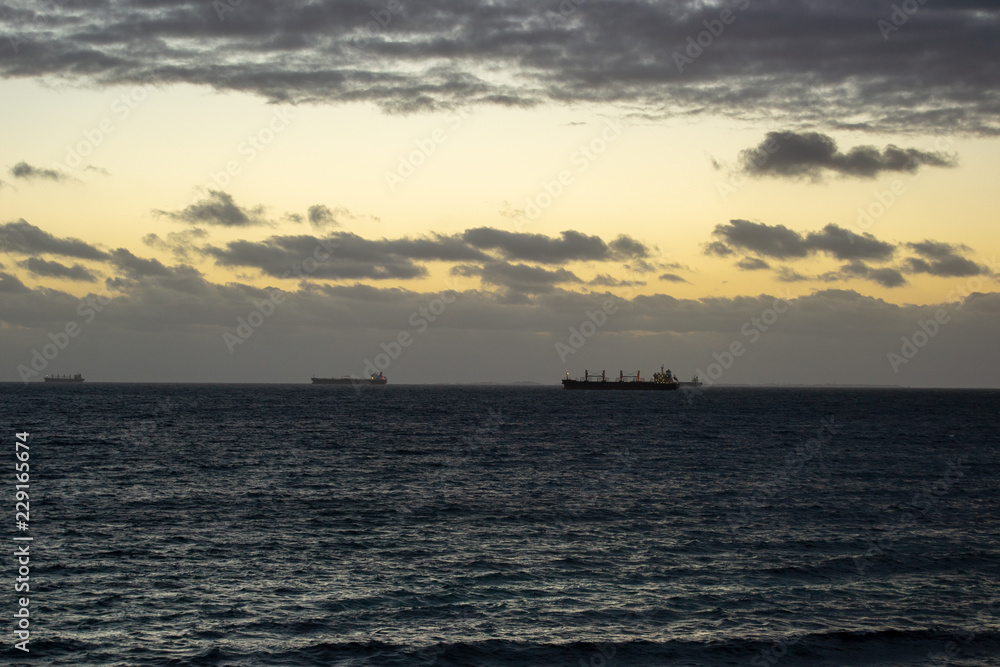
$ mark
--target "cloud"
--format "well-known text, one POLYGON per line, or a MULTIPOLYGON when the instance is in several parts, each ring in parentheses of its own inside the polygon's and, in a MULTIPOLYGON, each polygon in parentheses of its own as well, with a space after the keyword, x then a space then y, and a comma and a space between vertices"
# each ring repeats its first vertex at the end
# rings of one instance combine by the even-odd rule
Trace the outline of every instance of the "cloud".
POLYGON ((777 279, 782 282, 800 282, 809 280, 808 277, 788 267, 781 267, 776 273, 777 279))
POLYGON ((172 275, 172 271, 158 260, 141 258, 124 248, 119 248, 111 253, 111 263, 128 278, 139 278, 152 276, 163 277, 172 275))
POLYGON ((504 259, 556 264, 572 261, 605 261, 630 258, 642 258, 648 256, 649 250, 644 244, 624 235, 619 236, 608 245, 599 236, 590 236, 574 231, 563 231, 558 239, 539 234, 511 232, 488 227, 480 227, 467 230, 461 236, 465 242, 478 249, 498 251, 504 259))
POLYGON ((659 276, 659 280, 670 282, 683 282, 685 283, 690 282, 681 276, 675 273, 664 273, 659 276))
POLYGON ((335 218, 333 213, 326 205, 314 205, 308 208, 307 216, 310 223, 314 226, 320 227, 325 226, 336 226, 339 224, 335 218))
POLYGON ((178 232, 169 232, 165 241, 155 233, 150 233, 143 236, 142 241, 145 245, 158 250, 169 252, 179 259, 188 260, 197 250, 196 242, 207 237, 209 232, 200 228, 193 228, 178 232))
POLYGON ((807 257, 810 250, 802 236, 782 225, 769 226, 763 223, 757 223, 736 219, 726 225, 718 224, 712 234, 722 239, 722 247, 710 244, 709 251, 713 254, 722 255, 731 253, 735 249, 753 252, 760 255, 783 259, 807 257))
POLYGON ((608 274, 600 274, 586 284, 590 286, 617 287, 632 287, 643 286, 647 283, 643 281, 628 280, 615 278, 608 274))
POLYGON ((857 146, 844 153, 839 151, 835 139, 817 132, 797 133, 792 131, 768 132, 765 138, 757 147, 740 152, 741 170, 748 175, 819 179, 826 172, 861 178, 874 178, 884 172, 901 172, 914 173, 922 166, 953 167, 957 164, 952 156, 939 152, 926 152, 911 148, 905 149, 890 145, 881 151, 874 146, 857 146))
POLYGON ((207 197, 179 211, 170 212, 156 209, 153 213, 191 224, 202 224, 229 227, 246 227, 272 224, 264 217, 265 209, 262 205, 247 209, 237 205, 231 195, 222 191, 210 190, 207 197))
POLYGON ((737 264, 738 267, 744 270, 760 270, 769 269, 770 265, 766 262, 758 258, 750 257, 743 257, 737 264))
POLYGON ((562 268, 552 270, 521 264, 512 264, 504 262, 491 262, 481 266, 460 265, 450 269, 453 275, 468 277, 479 276, 483 283, 506 288, 509 292, 521 295, 531 295, 550 292, 559 284, 582 282, 574 273, 562 268))
MULTIPOLYGON (((770 225, 742 220, 731 220, 728 224, 716 226, 712 234, 721 240, 709 243, 706 247, 706 254, 724 256, 740 251, 777 259, 799 259, 818 252, 827 253, 840 260, 863 259, 889 260, 897 250, 894 245, 877 239, 869 233, 859 235, 831 223, 818 232, 813 232, 803 235, 782 225, 770 225)), ((742 262, 738 266, 752 270, 761 266, 742 262)))
POLYGON ((906 271, 913 273, 923 273, 941 277, 961 277, 978 275, 989 271, 961 254, 970 251, 968 246, 950 244, 926 240, 918 243, 907 243, 906 246, 919 254, 923 258, 906 258, 906 271))
POLYGON ((312 279, 371 279, 375 280, 420 278, 427 274, 427 270, 413 261, 412 255, 425 259, 449 259, 453 254, 460 258, 483 258, 463 244, 447 240, 439 246, 429 240, 370 241, 350 233, 340 232, 323 239, 309 235, 273 236, 261 242, 233 241, 222 247, 207 246, 201 251, 214 259, 218 265, 253 267, 272 277, 312 279))
POLYGON ((861 278, 870 280, 885 287, 892 288, 901 286, 906 284, 906 280, 900 271, 892 267, 873 268, 860 260, 854 260, 840 267, 839 273, 829 274, 825 277, 831 279, 854 278, 861 278))
POLYGON ((5 251, 30 255, 49 254, 88 260, 102 260, 108 258, 108 254, 94 246, 75 238, 58 238, 49 233, 19 218, 17 222, 11 222, 0 225, 0 245, 5 251))
POLYGON ((57 182, 72 180, 71 177, 57 170, 34 167, 23 160, 10 169, 10 173, 15 179, 32 180, 49 180, 57 182))
POLYGON ((29 288, 23 284, 20 279, 13 275, 4 272, 0 272, 0 293, 14 294, 31 292, 30 288, 29 288))
POLYGON ((895 246, 889 243, 880 241, 867 232, 859 235, 831 223, 827 225, 819 232, 810 232, 805 238, 805 244, 810 250, 826 252, 841 260, 855 259, 889 260, 895 252, 895 246))
POLYGON ((851 0, 758 2, 734 12, 735 22, 682 72, 673 58, 719 14, 719 5, 698 0, 658 3, 588 0, 566 21, 551 9, 529 3, 443 0, 435 3, 408 3, 383 29, 369 33, 372 5, 354 2, 264 0, 227 9, 221 18, 212 3, 201 0, 117 4, 110 13, 105 3, 78 3, 72 13, 54 14, 43 7, 27 6, 0 15, 0 32, 31 44, 16 57, 0 58, 0 77, 77 80, 100 86, 146 83, 152 77, 166 84, 190 84, 260 96, 271 101, 332 104, 373 103, 391 114, 475 105, 526 107, 544 104, 614 103, 656 117, 713 112, 730 116, 883 130, 995 132, 1000 44, 996 5, 982 2, 921 6, 919 18, 885 40, 876 25, 891 14, 888 6, 851 0), (913 63, 925 63, 916 74, 913 63))
POLYGON ((93 272, 81 265, 66 266, 58 262, 32 257, 17 264, 26 269, 34 275, 44 277, 62 278, 75 281, 93 282, 97 280, 97 276, 93 272))

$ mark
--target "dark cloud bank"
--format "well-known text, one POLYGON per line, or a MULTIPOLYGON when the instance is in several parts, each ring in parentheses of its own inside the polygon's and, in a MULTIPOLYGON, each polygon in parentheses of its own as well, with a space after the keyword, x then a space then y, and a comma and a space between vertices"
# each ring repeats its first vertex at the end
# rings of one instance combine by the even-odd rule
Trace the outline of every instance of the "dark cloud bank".
MULTIPOLYGON (((403 331, 416 341, 385 370, 394 382, 557 381, 566 370, 632 368, 650 369, 663 362, 684 375, 707 367, 736 341, 747 350, 718 381, 728 383, 782 382, 959 386, 995 386, 1000 363, 994 349, 1000 330, 1000 294, 991 292, 995 277, 961 263, 968 248, 929 240, 895 246, 861 235, 853 244, 835 225, 805 235, 783 227, 737 220, 717 228, 715 244, 733 254, 746 252, 747 270, 767 270, 770 261, 789 261, 822 253, 846 261, 841 271, 891 283, 867 263, 906 253, 906 269, 946 277, 940 303, 928 306, 896 305, 849 290, 826 289, 795 298, 786 293, 729 298, 679 299, 666 294, 629 296, 631 282, 600 273, 588 286, 560 263, 579 261, 681 269, 678 265, 657 264, 651 248, 626 236, 611 241, 568 231, 555 238, 478 227, 453 236, 368 240, 343 231, 324 236, 273 236, 263 241, 210 245, 202 234, 181 234, 149 243, 184 244, 188 253, 281 278, 293 265, 299 286, 288 291, 237 282, 213 283, 189 264, 168 265, 121 248, 107 251, 78 239, 59 238, 22 220, 0 225, 0 250, 33 275, 85 280, 98 274, 95 268, 43 259, 36 255, 76 258, 99 267, 109 277, 88 301, 48 287, 30 287, 8 266, 0 271, 0 379, 18 381, 18 370, 71 321, 83 332, 47 366, 48 372, 84 372, 93 380, 305 382, 311 374, 356 374, 403 331), (451 262, 451 283, 444 293, 362 284, 349 277, 352 271, 377 279, 392 273, 421 273, 423 261, 451 262), (596 334, 564 360, 555 350, 611 298, 617 306, 596 334), (893 367, 889 354, 901 355, 932 319, 940 323, 932 339, 893 367), (256 323, 235 346, 225 343, 256 312, 256 323), (91 302, 98 293, 111 301, 98 310, 91 302), (602 290, 613 284, 626 292, 617 296, 602 290)), ((777 276, 788 282, 805 277, 784 265, 777 276)), ((678 274, 666 272, 659 279, 670 284, 678 274)))
POLYGON ((781 225, 771 225, 743 220, 734 220, 716 226, 712 235, 717 239, 705 245, 705 254, 723 257, 731 257, 747 252, 735 265, 742 270, 755 271, 773 268, 767 260, 794 261, 822 254, 847 262, 837 271, 810 278, 786 266, 776 268, 777 277, 787 283, 815 279, 830 281, 858 278, 868 279, 885 287, 898 287, 907 283, 903 273, 926 274, 941 277, 963 277, 995 274, 996 270, 977 263, 963 255, 971 251, 970 247, 927 240, 923 242, 896 245, 879 240, 869 233, 856 233, 834 224, 828 224, 822 230, 803 234, 781 225), (867 262, 888 262, 902 252, 912 252, 918 255, 905 258, 900 266, 871 267, 867 262))
MULTIPOLYGON (((530 106, 548 103, 611 102, 655 116, 704 111, 834 127, 916 132, 960 131, 996 134, 1000 48, 1000 11, 995 2, 926 3, 898 30, 885 35, 878 22, 890 19, 890 5, 852 0, 757 0, 741 2, 590 0, 562 13, 558 2, 436 0, 400 3, 401 11, 388 14, 385 3, 356 0, 268 0, 232 5, 202 1, 89 0, 85 2, 6 6, 0 12, 0 32, 9 37, 0 46, 0 77, 55 77, 98 85, 184 82, 255 94, 276 101, 338 103, 358 101, 373 103, 392 113, 476 104, 530 106), (716 20, 727 9, 733 18, 716 37, 706 33, 705 22, 716 20), (700 38, 708 44, 699 50, 690 46, 700 38), (692 61, 678 67, 679 53, 692 61)), ((867 155, 847 153, 841 168, 864 170, 907 163, 920 156, 888 149, 867 155)))

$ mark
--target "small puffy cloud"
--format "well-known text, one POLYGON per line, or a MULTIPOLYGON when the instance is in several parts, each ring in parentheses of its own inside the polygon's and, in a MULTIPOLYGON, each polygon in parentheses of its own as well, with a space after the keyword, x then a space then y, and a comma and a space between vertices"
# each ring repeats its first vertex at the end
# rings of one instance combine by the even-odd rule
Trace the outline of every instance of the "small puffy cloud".
POLYGON ((819 232, 810 232, 805 238, 805 244, 811 250, 827 252, 838 259, 845 260, 854 259, 887 260, 891 258, 895 251, 895 246, 889 243, 878 240, 869 233, 857 234, 831 223, 827 225, 819 232))
POLYGON ((58 262, 33 257, 18 263, 19 266, 26 269, 34 275, 44 277, 62 278, 75 281, 94 282, 98 278, 95 274, 80 264, 69 266, 64 265, 58 262))
POLYGON ((705 254, 723 257, 731 255, 735 252, 724 243, 720 241, 714 241, 706 244, 705 249, 705 254))
POLYGON ((788 267, 781 267, 777 272, 777 279, 783 282, 800 282, 809 280, 808 277, 788 267))
POLYGON ((325 205, 318 204, 309 207, 307 214, 308 219, 311 224, 316 227, 331 226, 337 226, 339 224, 335 218, 334 213, 325 205))
POLYGON ((892 267, 874 268, 869 266, 861 260, 854 260, 840 267, 839 273, 829 275, 831 279, 850 278, 858 278, 867 279, 888 288, 898 287, 906 284, 906 280, 900 271, 892 267))
POLYGON ((143 236, 142 241, 145 245, 155 249, 172 253, 176 258, 187 260, 197 250, 196 241, 203 239, 208 236, 208 232, 200 228, 193 228, 178 232, 168 233, 165 240, 155 233, 150 233, 143 236))
POLYGON ((961 277, 978 275, 985 272, 984 268, 961 254, 970 250, 967 246, 950 244, 927 240, 917 243, 907 243, 906 246, 922 257, 911 257, 906 259, 906 270, 911 273, 922 273, 942 277, 961 277))
POLYGON ((262 205, 250 208, 238 206, 230 194, 220 191, 210 190, 208 196, 180 211, 171 211, 155 210, 154 213, 176 220, 193 224, 201 224, 228 227, 246 227, 271 224, 265 217, 265 209, 262 205))
POLYGON ((681 282, 685 283, 690 282, 681 276, 675 273, 665 273, 658 276, 659 280, 670 282, 681 282))
POLYGON ((72 180, 70 176, 62 172, 56 170, 36 167, 31 165, 23 160, 10 169, 10 173, 15 179, 30 180, 49 180, 57 182, 72 180))
POLYGON ((800 133, 785 131, 768 133, 765 138, 757 147, 740 152, 741 170, 748 175, 819 179, 826 171, 850 177, 873 178, 885 172, 899 172, 914 173, 922 166, 952 167, 956 165, 954 157, 940 152, 930 152, 890 145, 881 150, 873 146, 857 146, 845 153, 839 151, 835 139, 817 132, 800 133))
POLYGON ((707 251, 712 254, 724 256, 736 249, 753 252, 757 254, 781 259, 806 257, 809 253, 809 248, 800 234, 782 225, 771 226, 766 224, 736 219, 725 225, 721 224, 716 226, 713 235, 721 239, 721 247, 714 242, 709 245, 707 251))
POLYGON ((467 277, 478 276, 484 283, 506 288, 513 293, 528 295, 552 292, 558 284, 582 282, 574 273, 562 268, 553 270, 521 264, 512 264, 504 262, 491 262, 482 266, 460 265, 452 268, 451 274, 467 277))
POLYGON ((765 261, 761 259, 753 257, 743 257, 737 264, 736 266, 744 270, 760 270, 769 269, 770 265, 765 261))

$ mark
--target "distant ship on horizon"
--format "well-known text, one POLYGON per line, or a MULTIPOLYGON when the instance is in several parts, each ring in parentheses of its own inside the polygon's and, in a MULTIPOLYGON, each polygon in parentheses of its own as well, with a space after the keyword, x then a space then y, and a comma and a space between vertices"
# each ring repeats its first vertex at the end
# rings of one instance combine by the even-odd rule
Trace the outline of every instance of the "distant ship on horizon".
POLYGON ((77 373, 71 376, 69 375, 47 375, 43 377, 43 381, 47 383, 81 383, 85 381, 81 373, 77 373))
POLYGON ((609 380, 604 372, 591 374, 586 369, 584 378, 570 379, 568 371, 566 378, 562 380, 563 388, 569 390, 623 390, 627 391, 642 390, 662 391, 667 390, 676 390, 682 386, 701 387, 702 383, 696 374, 690 382, 681 382, 669 369, 665 370, 662 364, 660 372, 654 373, 652 381, 642 380, 640 371, 633 375, 627 375, 620 371, 619 378, 609 380))
POLYGON ((377 375, 373 374, 368 379, 346 376, 331 378, 321 378, 313 376, 311 379, 313 384, 336 385, 383 385, 387 384, 387 379, 381 371, 377 375))

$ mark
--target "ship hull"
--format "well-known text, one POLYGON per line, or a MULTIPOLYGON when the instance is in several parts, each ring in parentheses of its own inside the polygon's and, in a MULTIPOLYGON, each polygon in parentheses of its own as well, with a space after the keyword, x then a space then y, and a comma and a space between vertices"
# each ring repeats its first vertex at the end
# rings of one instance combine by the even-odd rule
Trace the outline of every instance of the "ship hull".
POLYGON ((54 378, 46 377, 42 379, 46 383, 67 383, 72 384, 85 382, 83 378, 54 378))
POLYGON ((312 380, 312 384, 329 385, 383 385, 387 384, 387 380, 383 378, 379 379, 351 378, 314 378, 312 380))
POLYGON ((591 381, 562 379, 563 388, 569 390, 625 391, 669 391, 678 389, 680 383, 672 382, 604 381, 591 381))

